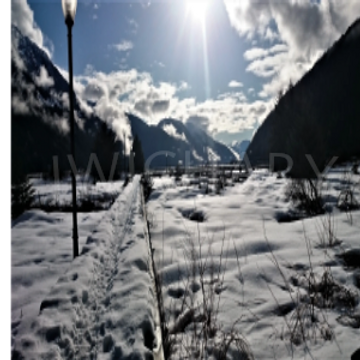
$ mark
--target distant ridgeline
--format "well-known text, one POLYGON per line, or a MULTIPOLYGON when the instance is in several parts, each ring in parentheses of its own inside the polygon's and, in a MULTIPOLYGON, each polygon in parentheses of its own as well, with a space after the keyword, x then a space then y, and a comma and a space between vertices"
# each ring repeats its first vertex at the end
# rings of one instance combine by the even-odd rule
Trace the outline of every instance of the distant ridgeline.
MULTIPOLYGON (((289 155, 293 162, 293 167, 289 175, 296 177, 311 177, 315 175, 305 155, 310 154, 319 170, 323 170, 333 156, 338 156, 340 160, 346 160, 360 156, 360 18, 345 33, 316 63, 312 69, 295 85, 289 87, 285 94, 280 97, 274 109, 267 117, 254 136, 247 150, 247 154, 252 166, 269 163, 270 153, 280 153, 289 155)), ((285 170, 288 161, 280 157, 274 157, 274 171, 285 170)))
POLYGON ((176 166, 180 160, 184 164, 188 162, 193 165, 205 162, 211 162, 230 163, 236 161, 237 159, 233 152, 225 145, 215 140, 202 129, 194 123, 189 121, 185 123, 175 119, 163 119, 156 125, 149 125, 144 121, 135 115, 128 113, 127 116, 129 120, 133 136, 137 135, 141 142, 145 158, 152 167, 176 166), (166 152, 168 155, 166 159, 166 152))

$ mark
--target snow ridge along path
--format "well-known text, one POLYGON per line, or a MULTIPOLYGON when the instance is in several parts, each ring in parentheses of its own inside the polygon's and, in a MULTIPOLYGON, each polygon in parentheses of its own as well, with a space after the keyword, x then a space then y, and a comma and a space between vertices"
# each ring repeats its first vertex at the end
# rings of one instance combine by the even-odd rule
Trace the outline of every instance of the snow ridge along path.
POLYGON ((68 270, 58 280, 40 306, 40 312, 28 328, 20 328, 14 344, 13 359, 112 359, 152 359, 156 340, 154 321, 156 310, 155 299, 150 272, 150 260, 144 230, 142 215, 139 177, 137 175, 123 191, 111 208, 104 216, 101 223, 88 239, 82 250, 81 255, 72 262, 68 270))

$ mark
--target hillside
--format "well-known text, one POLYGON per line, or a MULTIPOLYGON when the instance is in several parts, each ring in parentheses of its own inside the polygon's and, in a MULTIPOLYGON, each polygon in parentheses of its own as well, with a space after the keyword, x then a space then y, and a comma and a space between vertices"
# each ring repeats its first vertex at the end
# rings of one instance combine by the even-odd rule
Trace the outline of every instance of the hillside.
POLYGON ((244 140, 240 142, 236 141, 234 141, 230 146, 238 155, 239 153, 239 155, 241 159, 243 158, 250 143, 250 141, 248 140, 244 140))
MULTIPOLYGON (((323 169, 333 156, 338 156, 341 161, 360 155, 360 144, 359 140, 360 126, 360 68, 359 64, 360 54, 360 18, 345 33, 316 63, 310 71, 294 86, 290 86, 286 93, 280 98, 274 109, 268 116, 255 134, 247 151, 251 165, 268 163, 270 153, 281 153, 289 155, 294 162, 291 174, 296 177, 315 176, 305 156, 307 154, 311 155, 319 169, 323 169)), ((287 163, 282 159, 278 157, 275 161, 275 170, 285 169, 287 163)))
MULTIPOLYGON (((11 110, 11 152, 12 180, 32 172, 43 172, 52 173, 54 155, 58 157, 60 173, 71 169, 67 158, 70 151, 68 92, 68 83, 63 77, 46 54, 34 43, 22 34, 16 27, 12 25, 12 45, 11 68, 12 75, 11 90, 12 105, 11 110)), ((75 111, 75 152, 77 169, 86 169, 89 159, 90 153, 94 151, 96 143, 96 135, 101 128, 102 120, 90 113, 85 113, 75 95, 74 107, 75 111)), ((118 142, 119 152, 122 144, 118 142)))
POLYGON ((190 123, 185 124, 178 120, 172 119, 163 119, 156 125, 149 125, 143 120, 132 114, 128 113, 127 116, 131 126, 133 136, 137 135, 141 141, 145 159, 148 159, 150 167, 156 167, 175 166, 180 160, 184 164, 197 164, 209 161, 214 162, 229 163, 235 159, 234 155, 228 147, 216 141, 200 128, 190 123), (166 161, 166 153, 169 154, 166 161))

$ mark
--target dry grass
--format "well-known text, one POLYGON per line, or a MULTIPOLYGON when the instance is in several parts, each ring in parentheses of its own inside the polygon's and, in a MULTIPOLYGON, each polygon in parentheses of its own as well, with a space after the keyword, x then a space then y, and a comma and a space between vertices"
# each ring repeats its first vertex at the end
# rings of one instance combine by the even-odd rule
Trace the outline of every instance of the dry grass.
MULTIPOLYGON (((214 255, 213 238, 201 237, 199 224, 195 236, 188 234, 185 238, 183 244, 183 258, 186 264, 185 271, 178 268, 178 282, 180 286, 175 297, 177 301, 172 301, 169 308, 163 309, 163 313, 168 315, 162 320, 166 322, 167 336, 164 341, 169 352, 165 355, 166 359, 176 358, 185 359, 208 359, 211 355, 214 359, 225 360, 230 353, 235 354, 237 359, 254 359, 249 344, 237 328, 242 318, 235 320, 229 329, 225 330, 219 319, 219 314, 221 310, 221 296, 224 286, 227 261, 225 254, 226 246, 225 231, 221 241, 220 254, 214 255)), ((238 257, 239 278, 243 278, 238 257)), ((164 280, 159 277, 160 283, 164 280)))

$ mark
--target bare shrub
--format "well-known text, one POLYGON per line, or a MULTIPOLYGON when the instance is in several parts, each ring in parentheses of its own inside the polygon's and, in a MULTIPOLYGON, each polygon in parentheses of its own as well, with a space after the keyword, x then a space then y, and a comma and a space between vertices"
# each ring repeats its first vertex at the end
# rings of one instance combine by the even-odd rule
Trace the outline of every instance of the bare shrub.
POLYGON ((168 339, 172 347, 172 353, 169 358, 173 355, 177 358, 186 359, 208 359, 210 355, 219 360, 226 359, 229 352, 236 353, 237 359, 254 359, 250 347, 246 340, 236 328, 241 319, 237 319, 229 330, 224 330, 218 318, 221 307, 221 294, 223 290, 227 259, 224 257, 226 243, 224 234, 221 241, 220 255, 214 256, 213 239, 201 237, 199 225, 196 237, 189 234, 184 238, 183 254, 186 264, 185 271, 178 270, 178 281, 182 286, 175 295, 172 289, 172 295, 176 297, 177 307, 174 303, 167 312, 166 325, 169 334, 168 339))
MULTIPOLYGON (((312 255, 311 242, 304 228, 303 232, 308 258, 308 267, 299 268, 288 264, 286 266, 295 272, 288 278, 275 254, 272 251, 264 229, 265 238, 269 246, 270 258, 281 276, 291 300, 293 310, 284 315, 284 319, 288 333, 282 335, 283 338, 288 337, 291 344, 298 345, 310 342, 316 342, 320 339, 327 341, 333 340, 335 336, 331 327, 328 323, 326 309, 334 309, 353 318, 352 314, 359 301, 358 296, 356 292, 337 282, 334 278, 330 267, 325 265, 320 273, 315 272, 312 261, 312 255)), ((333 233, 333 224, 329 230, 327 222, 324 229, 317 232, 321 243, 325 243, 325 247, 329 246, 329 235, 331 241, 335 242, 336 238, 333 233)), ((268 284, 267 285, 275 301, 279 308, 279 303, 268 284)))
POLYGON ((215 183, 215 190, 217 195, 219 195, 224 188, 225 186, 226 181, 224 177, 220 176, 215 183))
MULTIPOLYGON (((311 251, 310 240, 304 230, 304 238, 307 250, 309 263, 309 269, 303 273, 299 270, 289 264, 287 267, 294 269, 296 273, 288 279, 287 275, 284 271, 279 261, 272 250, 264 229, 264 235, 269 248, 270 258, 278 271, 283 281, 292 303, 293 310, 284 316, 287 332, 280 337, 284 338, 288 337, 291 344, 295 345, 299 345, 303 343, 307 344, 308 341, 315 341, 320 338, 326 341, 334 338, 333 332, 327 321, 326 313, 317 307, 315 301, 317 292, 314 292, 316 280, 311 259, 312 249, 311 251), (305 290, 305 293, 301 289, 305 290)), ((266 284, 278 307, 279 303, 275 295, 267 283, 266 284)))
POLYGON ((143 188, 144 196, 145 201, 147 201, 149 199, 150 195, 153 190, 153 181, 152 177, 148 174, 143 174, 141 178, 141 183, 143 188))
POLYGON ((35 191, 31 182, 28 177, 24 176, 20 178, 13 181, 16 183, 11 185, 11 214, 12 220, 16 218, 31 207, 34 201, 34 197, 35 191))
POLYGON ((306 178, 308 179, 291 179, 286 189, 285 194, 286 198, 291 201, 295 208, 299 210, 305 214, 305 215, 312 216, 324 213, 324 205, 321 194, 321 190, 322 180, 316 179, 306 178))
POLYGON ((340 210, 346 212, 346 213, 352 225, 352 211, 360 209, 360 205, 355 196, 355 190, 358 185, 354 180, 353 176, 357 174, 357 167, 354 165, 351 172, 345 170, 342 182, 343 186, 338 197, 337 206, 340 210))
POLYGON ((342 243, 341 242, 336 236, 335 221, 334 216, 332 212, 327 212, 324 216, 320 217, 320 218, 317 224, 317 233, 319 242, 319 246, 323 248, 330 248, 338 245, 342 243))

